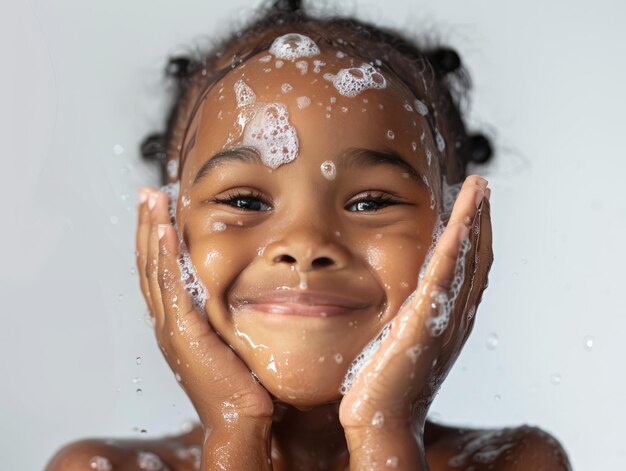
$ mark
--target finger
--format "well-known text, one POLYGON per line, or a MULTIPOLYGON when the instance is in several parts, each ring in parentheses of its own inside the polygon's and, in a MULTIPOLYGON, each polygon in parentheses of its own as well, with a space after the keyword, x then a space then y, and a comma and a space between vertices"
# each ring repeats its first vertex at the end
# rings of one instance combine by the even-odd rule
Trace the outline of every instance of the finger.
POLYGON ((459 222, 463 222, 466 226, 470 226, 476 214, 476 210, 482 201, 484 196, 485 189, 487 188, 488 181, 478 175, 470 175, 465 180, 455 203, 449 220, 448 225, 459 222))
POLYGON ((158 224, 168 222, 167 195, 156 190, 148 199, 148 205, 150 209, 150 225, 148 238, 147 265, 146 274, 148 281, 152 304, 153 305, 157 336, 162 332, 164 321, 164 307, 158 279, 158 267, 159 245, 157 229, 158 224))
POLYGON ((137 272, 139 276, 140 288, 151 316, 153 311, 149 287, 148 279, 146 275, 147 255, 148 247, 148 239, 150 226, 149 211, 147 200, 151 191, 148 187, 142 187, 139 191, 138 221, 136 235, 136 258, 137 272))
POLYGON ((476 265, 473 277, 474 279, 471 291, 468 298, 467 309, 465 313, 466 325, 464 329, 464 342, 467 340, 473 328, 477 309, 482 300, 482 296, 484 291, 488 285, 488 277, 494 258, 492 244, 492 230, 490 202, 485 198, 480 217, 480 232, 478 240, 476 242, 476 265))

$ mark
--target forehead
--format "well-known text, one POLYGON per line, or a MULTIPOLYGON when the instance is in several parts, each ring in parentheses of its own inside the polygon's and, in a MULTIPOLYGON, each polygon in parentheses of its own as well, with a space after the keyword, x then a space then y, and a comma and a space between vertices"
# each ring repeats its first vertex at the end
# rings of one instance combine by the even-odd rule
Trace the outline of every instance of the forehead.
POLYGON ((338 151, 338 147, 391 147, 400 152, 416 154, 413 164, 423 166, 424 146, 432 146, 432 136, 420 110, 423 106, 403 83, 390 74, 382 72, 376 63, 368 63, 340 49, 307 44, 305 39, 297 39, 290 44, 288 34, 273 43, 269 50, 260 52, 233 69, 209 87, 199 101, 199 106, 188 128, 182 151, 186 167, 193 172, 210 156, 239 141, 246 123, 246 109, 251 100, 258 104, 279 103, 285 110, 298 135, 301 152, 315 147, 316 155, 323 154, 327 157, 338 151))

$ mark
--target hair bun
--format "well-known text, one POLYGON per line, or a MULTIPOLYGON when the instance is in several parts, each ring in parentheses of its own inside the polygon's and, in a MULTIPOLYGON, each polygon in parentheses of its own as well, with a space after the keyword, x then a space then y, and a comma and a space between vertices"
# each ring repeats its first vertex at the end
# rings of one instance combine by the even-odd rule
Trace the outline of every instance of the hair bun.
POLYGON ((492 146, 489 141, 484 135, 480 134, 476 134, 469 137, 469 161, 471 162, 480 164, 485 163, 490 160, 493 154, 492 146))
POLYGON ((165 72, 167 76, 176 78, 180 79, 181 78, 187 77, 192 74, 195 68, 195 65, 188 57, 180 56, 178 57, 174 57, 169 59, 165 72))
POLYGON ((167 157, 165 137, 161 134, 155 133, 146 137, 143 141, 140 147, 140 151, 142 156, 147 159, 152 160, 165 161, 167 157))
POLYGON ((448 48, 441 48, 429 54, 429 59, 437 73, 440 75, 444 75, 457 70, 461 65, 461 59, 457 52, 448 48))

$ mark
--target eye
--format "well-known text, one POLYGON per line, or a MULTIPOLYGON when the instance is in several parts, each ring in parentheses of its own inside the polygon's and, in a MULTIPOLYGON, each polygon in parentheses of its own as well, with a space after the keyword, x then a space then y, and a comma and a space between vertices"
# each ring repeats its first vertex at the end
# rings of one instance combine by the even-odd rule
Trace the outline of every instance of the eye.
POLYGON ((350 211, 361 212, 374 212, 392 205, 403 204, 388 194, 376 194, 372 192, 367 192, 366 195, 351 203, 351 204, 345 208, 350 211))
POLYGON ((222 198, 215 198, 216 202, 246 211, 268 211, 272 208, 268 204, 264 202, 260 193, 253 191, 248 192, 232 191, 227 193, 226 197, 222 198))

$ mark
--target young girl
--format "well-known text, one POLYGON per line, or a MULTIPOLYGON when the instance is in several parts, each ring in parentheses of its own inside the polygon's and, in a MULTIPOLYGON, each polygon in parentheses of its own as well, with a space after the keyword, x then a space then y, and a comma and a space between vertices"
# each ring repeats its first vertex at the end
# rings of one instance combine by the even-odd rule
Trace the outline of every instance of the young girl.
POLYGON ((468 82, 455 51, 438 48, 421 49, 397 33, 351 19, 311 17, 296 1, 278 2, 253 23, 212 51, 195 58, 171 59, 167 72, 178 80, 177 96, 164 134, 150 136, 142 145, 143 156, 159 159, 167 185, 160 191, 146 187, 140 190, 137 257, 142 289, 164 357, 198 412, 200 423, 187 434, 155 440, 83 440, 64 447, 50 462, 47 470, 300 470, 391 469, 414 470, 566 470, 571 468, 561 445, 547 433, 529 425, 502 429, 466 429, 434 424, 426 419, 428 408, 471 332, 493 259, 488 181, 476 175, 465 176, 468 163, 484 163, 492 154, 486 138, 467 134, 458 106, 468 82))

